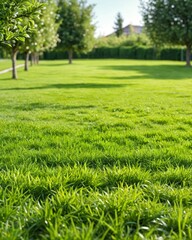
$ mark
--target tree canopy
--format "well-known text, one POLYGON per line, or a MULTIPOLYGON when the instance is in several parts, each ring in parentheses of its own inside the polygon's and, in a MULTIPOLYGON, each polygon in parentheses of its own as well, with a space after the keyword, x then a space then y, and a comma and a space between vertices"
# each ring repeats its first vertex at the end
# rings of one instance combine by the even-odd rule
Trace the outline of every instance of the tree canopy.
POLYGON ((35 30, 30 33, 29 34, 30 38, 26 38, 25 42, 22 46, 21 49, 25 54, 25 70, 28 70, 28 60, 29 52, 31 53, 32 62, 39 58, 38 57, 39 53, 52 49, 57 45, 58 37, 57 30, 58 32, 59 23, 56 23, 57 15, 57 8, 56 4, 54 0, 48 0, 44 1, 44 6, 40 13, 38 17, 34 18, 35 28, 35 30))
POLYGON ((3 0, 5 1, 0 1, 0 42, 3 43, 7 44, 11 39, 22 41, 24 41, 27 36, 28 38, 27 32, 26 34, 27 24, 31 29, 33 26, 33 21, 31 17, 37 14, 37 13, 40 9, 43 6, 36 0, 3 0))
POLYGON ((0 43, 8 46, 11 47, 12 67, 13 71, 12 72, 12 78, 15 79, 17 78, 16 65, 16 58, 19 47, 19 42, 24 42, 26 38, 29 38, 29 34, 34 28, 34 17, 38 17, 38 15, 43 5, 37 0, 5 0, 0 2, 0 43))
POLYGON ((59 0, 58 4, 59 8, 59 12, 58 12, 61 23, 58 31, 59 35, 60 42, 59 46, 68 51, 69 63, 72 63, 72 57, 74 52, 78 53, 87 52, 92 49, 94 41, 94 35, 95 27, 92 23, 92 13, 94 5, 87 5, 86 1, 70 0, 59 0))
POLYGON ((187 50, 186 51, 186 66, 190 66, 191 53, 192 41, 192 19, 191 15, 192 9, 192 0, 185 0, 181 1, 175 0, 149 0, 146 2, 142 1, 142 12, 145 25, 148 34, 152 41, 157 44, 161 44, 165 43, 166 44, 185 45, 187 50))

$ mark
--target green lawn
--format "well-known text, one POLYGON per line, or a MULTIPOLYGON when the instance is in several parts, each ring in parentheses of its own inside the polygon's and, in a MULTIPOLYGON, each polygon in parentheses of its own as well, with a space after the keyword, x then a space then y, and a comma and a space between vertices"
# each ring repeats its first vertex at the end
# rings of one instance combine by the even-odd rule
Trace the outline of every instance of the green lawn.
POLYGON ((177 240, 192 239, 192 82, 192 69, 184 67, 184 63, 159 61, 107 60, 80 60, 69 66, 65 61, 53 61, 41 62, 39 66, 31 67, 29 73, 19 69, 19 80, 10 80, 11 72, 0 76, 0 166, 1 170, 0 179, 0 240, 6 240, 42 239, 59 240, 67 239, 74 240, 109 239, 113 240, 138 239, 152 239, 156 240, 173 239, 177 240))
POLYGON ((4 70, 12 67, 11 60, 7 59, 3 60, 4 59, 0 59, 0 72, 4 70))
MULTIPOLYGON (((12 63, 10 59, 0 59, 0 72, 4 70, 9 69, 12 67, 12 63)), ((17 65, 24 64, 23 61, 19 60, 17 61, 17 65)))

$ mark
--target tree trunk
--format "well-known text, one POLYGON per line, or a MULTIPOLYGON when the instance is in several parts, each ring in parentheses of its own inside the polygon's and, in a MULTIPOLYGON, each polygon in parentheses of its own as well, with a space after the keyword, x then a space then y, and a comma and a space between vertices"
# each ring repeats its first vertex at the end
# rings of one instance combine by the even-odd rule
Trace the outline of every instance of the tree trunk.
POLYGON ((36 64, 39 64, 39 53, 36 53, 36 64))
POLYGON ((35 53, 33 51, 31 54, 31 65, 32 67, 35 63, 35 53))
POLYGON ((73 50, 71 49, 69 50, 68 51, 68 56, 69 64, 72 64, 73 54, 73 50))
POLYGON ((12 52, 11 56, 12 62, 12 79, 17 79, 17 73, 16 64, 17 52, 18 52, 17 48, 13 47, 12 48, 12 52))
POLYGON ((33 63, 32 54, 31 52, 30 59, 31 66, 33 66, 33 63))
POLYGON ((191 46, 187 46, 186 53, 186 66, 190 67, 191 65, 191 46))
POLYGON ((29 57, 29 51, 26 51, 25 54, 25 63, 24 70, 27 71, 28 71, 28 67, 29 57))

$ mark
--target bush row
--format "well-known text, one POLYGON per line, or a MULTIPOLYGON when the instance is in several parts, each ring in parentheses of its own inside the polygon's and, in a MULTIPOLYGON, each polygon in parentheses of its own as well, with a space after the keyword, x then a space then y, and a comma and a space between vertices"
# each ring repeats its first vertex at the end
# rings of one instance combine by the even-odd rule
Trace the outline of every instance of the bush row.
MULTIPOLYGON (((159 50, 154 49, 156 48, 148 47, 99 47, 101 48, 96 48, 94 49, 90 52, 86 54, 77 55, 76 53, 73 58, 89 58, 93 59, 106 58, 110 58, 129 59, 142 59, 151 60, 155 59, 166 60, 185 60, 185 54, 184 49, 178 48, 167 48, 159 50)), ((67 52, 66 52, 61 49, 56 49, 50 52, 45 52, 43 55, 43 59, 47 60, 58 59, 67 59, 67 52)))

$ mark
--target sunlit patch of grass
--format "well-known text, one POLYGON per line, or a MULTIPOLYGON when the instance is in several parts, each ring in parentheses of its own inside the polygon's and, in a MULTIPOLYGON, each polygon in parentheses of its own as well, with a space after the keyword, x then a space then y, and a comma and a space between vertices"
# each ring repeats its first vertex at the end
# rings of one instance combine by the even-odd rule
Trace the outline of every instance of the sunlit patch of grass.
POLYGON ((7 69, 11 68, 11 60, 9 59, 1 59, 0 62, 0 72, 7 69))
POLYGON ((17 82, 10 79, 10 73, 0 76, 0 170, 0 231, 2 240, 31 239, 49 239, 53 240, 74 239, 114 239, 118 240, 133 239, 191 239, 192 205, 191 191, 192 185, 192 148, 191 117, 192 97, 191 92, 192 84, 191 69, 187 69, 177 62, 112 60, 94 60, 90 61, 76 61, 71 67, 62 61, 43 62, 38 66, 32 67, 28 73, 18 70, 20 78, 17 82))

